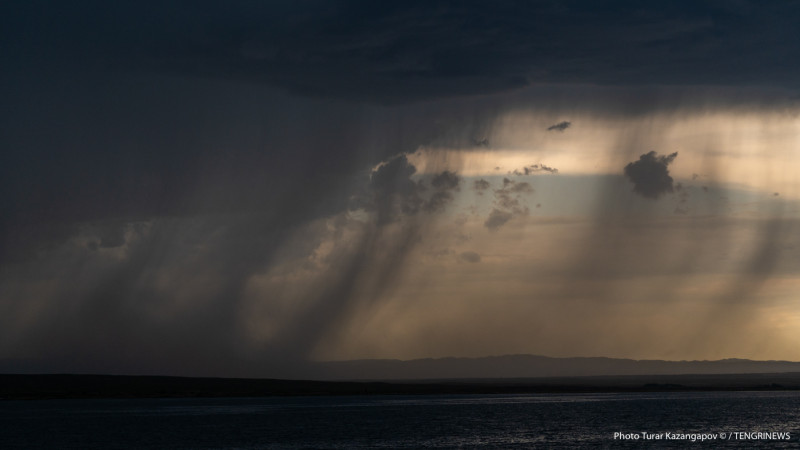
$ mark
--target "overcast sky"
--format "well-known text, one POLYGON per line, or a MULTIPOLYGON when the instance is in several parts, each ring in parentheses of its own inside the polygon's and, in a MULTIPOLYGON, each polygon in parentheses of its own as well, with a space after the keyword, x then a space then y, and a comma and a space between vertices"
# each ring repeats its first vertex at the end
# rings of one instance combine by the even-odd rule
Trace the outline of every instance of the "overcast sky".
POLYGON ((657 359, 800 359, 800 100, 800 1, 541 1, 521 2, 225 1, 40 1, 4 3, 0 8, 0 360, 1 370, 190 375, 281 376, 313 360, 503 355, 517 353, 657 359))

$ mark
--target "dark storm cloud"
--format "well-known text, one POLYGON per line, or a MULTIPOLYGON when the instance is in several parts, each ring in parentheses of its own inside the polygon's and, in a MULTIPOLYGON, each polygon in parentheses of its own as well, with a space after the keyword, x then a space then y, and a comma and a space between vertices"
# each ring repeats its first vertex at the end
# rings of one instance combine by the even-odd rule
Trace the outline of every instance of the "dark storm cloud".
POLYGON ((47 259, 6 266, 1 287, 17 289, 18 298, 1 297, 0 302, 12 316, 3 320, 5 330, 11 329, 11 321, 32 303, 45 302, 46 307, 38 311, 36 319, 16 334, 4 336, 14 347, 11 352, 32 356, 52 365, 48 370, 106 373, 221 374, 243 373, 245 359, 233 356, 235 347, 247 354, 236 330, 239 326, 237 316, 245 281, 264 263, 280 240, 281 230, 268 220, 258 220, 251 216, 211 218, 167 219, 129 225, 124 249, 109 247, 88 248, 80 244, 88 237, 91 243, 95 232, 88 229, 47 254, 47 259), (35 295, 37 285, 44 281, 59 287, 45 298, 35 295), (57 278, 47 274, 56 270, 57 278), (187 294, 192 302, 184 304, 187 294))
MULTIPOLYGON (((294 101, 292 110, 276 113, 288 104, 286 98, 260 89, 245 90, 230 86, 185 83, 172 79, 114 76, 70 80, 76 73, 64 73, 65 79, 33 85, 36 75, 4 85, 2 91, 11 95, 15 108, 2 111, 2 146, 14 151, 4 152, 0 166, 4 195, 0 203, 0 232, 2 236, 0 259, 25 260, 43 248, 63 243, 80 225, 137 221, 164 216, 174 217, 258 211, 269 205, 272 211, 282 211, 287 223, 317 214, 310 209, 292 207, 292 201, 330 212, 339 210, 345 205, 342 190, 363 163, 352 140, 352 116, 358 111, 346 107, 331 115, 337 107, 316 110, 294 101), (336 154, 317 154, 318 148, 337 148, 336 154), (302 114, 303 126, 294 122, 302 114), (303 136, 300 129, 316 137, 303 136)), ((104 224, 98 236, 105 246, 116 243, 104 224)))
POLYGON ((501 92, 529 85, 561 83, 716 85, 764 85, 797 87, 800 71, 797 60, 800 5, 794 2, 756 2, 682 1, 644 4, 627 0, 544 2, 495 2, 489 8, 484 2, 428 1, 392 2, 345 1, 323 2, 310 0, 294 2, 245 2, 180 1, 167 3, 117 2, 10 2, 3 7, 0 25, 8 64, 56 60, 105 67, 171 71, 191 75, 228 78, 279 86, 307 95, 356 98, 393 103, 425 98, 501 92))
MULTIPOLYGON (((5 2, 0 7, 0 98, 0 312, 0 356, 32 356, 51 361, 59 372, 73 368, 92 372, 199 374, 252 376, 306 357, 359 306, 381 298, 399 281, 411 250, 418 245, 429 221, 451 203, 461 180, 452 171, 422 177, 403 155, 435 140, 489 147, 489 125, 500 112, 538 105, 569 105, 610 115, 705 105, 706 88, 687 88, 678 96, 653 84, 717 84, 738 86, 710 96, 715 101, 766 101, 759 90, 747 95, 741 85, 797 87, 798 5, 791 3, 674 2, 655 6, 628 2, 499 3, 461 2, 173 2, 5 2), (334 216, 332 238, 342 249, 327 257, 333 268, 307 297, 307 307, 263 347, 248 340, 240 316, 252 280, 290 259, 305 270, 327 227, 313 222, 334 216), (342 212, 355 203, 369 213, 356 239, 345 241, 349 223, 342 212), (534 84, 517 98, 484 96, 435 102, 416 101, 508 91, 534 84), (304 226, 313 229, 290 245, 285 244, 304 226), (386 108, 359 102, 412 103, 386 108)), ((527 210, 520 196, 532 194, 531 185, 507 179, 495 192, 495 204, 484 225, 494 231, 527 210)), ((598 261, 599 274, 619 247, 633 251, 622 232, 615 241, 598 232, 596 241, 615 243, 598 261)), ((293 295, 281 284, 260 299, 268 308, 293 295)), ((765 239, 765 255, 753 261, 754 270, 769 273, 774 242, 765 239)), ((532 165, 526 169, 556 173, 552 167, 532 165)), ((475 190, 490 189, 489 181, 477 180, 475 190)), ((594 239, 584 248, 595 251, 594 239)))
MULTIPOLYGON (((411 250, 420 243, 428 222, 449 203, 460 181, 456 174, 446 171, 433 176, 436 187, 425 189, 413 178, 417 169, 402 155, 389 159, 374 171, 366 187, 372 202, 363 205, 373 216, 359 226, 338 213, 328 226, 310 226, 308 215, 294 216, 288 211, 246 212, 151 219, 143 223, 100 222, 83 226, 41 258, 7 266, 0 278, 0 305, 7 313, 0 321, 8 345, 14 345, 11 355, 35 355, 47 369, 111 373, 143 373, 244 376, 291 376, 329 332, 334 332, 358 306, 378 298, 395 285, 411 250), (333 270, 326 271, 303 299, 304 308, 293 317, 292 325, 280 328, 267 344, 256 345, 244 335, 241 311, 247 303, 248 281, 277 263, 300 261, 305 270, 318 270, 305 261, 327 233, 339 250, 326 257, 333 270), (24 314, 29 304, 45 301, 47 305, 22 332, 11 333, 14 318, 24 314), (37 284, 46 281, 60 288, 47 297, 37 297, 37 284), (356 240, 342 240, 344 228, 358 228, 356 240), (135 358, 114 349, 130 348, 139 355, 135 358), (52 270, 60 275, 52 280, 52 270)), ((272 302, 299 301, 289 293, 290 286, 280 283, 275 290, 256 300, 269 309, 272 302)), ((301 207, 314 209, 312 202, 301 207)), ((292 203, 291 210, 302 206, 292 203)))
MULTIPOLYGON (((9 151, 0 152, 0 317, 0 357, 31 357, 49 361, 55 369, 121 373, 246 374, 307 356, 302 352, 315 342, 313 337, 282 340, 284 351, 256 346, 243 335, 240 313, 250 279, 287 257, 280 252, 287 238, 311 221, 345 212, 351 194, 361 187, 386 202, 374 203, 372 212, 386 218, 430 204, 428 210, 436 212, 448 204, 456 175, 439 173, 440 187, 421 190, 411 177, 416 170, 404 159, 387 162, 388 156, 414 149, 433 135, 431 121, 421 116, 401 121, 411 129, 401 132, 393 111, 379 110, 364 111, 361 106, 293 97, 266 87, 130 73, 65 70, 59 72, 3 73, 2 95, 8 108, 0 108, 0 144, 9 151), (386 161, 371 184, 364 173, 381 161, 386 161), (249 369, 244 369, 253 353, 264 350, 249 369), (363 133, 364 118, 371 120, 370 133, 363 133), (136 358, 119 352, 122 348, 131 349, 136 358)), ((341 262, 353 265, 352 273, 364 273, 364 266, 374 265, 375 284, 389 286, 416 234, 409 232, 387 246, 378 231, 364 258, 346 258, 341 262), (379 266, 373 260, 386 253, 397 258, 379 266)), ((262 301, 276 302, 283 296, 276 292, 262 301)), ((353 292, 347 286, 329 294, 353 292)))
POLYGON ((89 243, 90 247, 103 248, 118 248, 126 243, 125 232, 126 225, 124 222, 116 221, 94 224, 89 228, 93 228, 89 233, 98 239, 89 243))
POLYGON ((562 132, 564 131, 571 126, 571 122, 567 121, 562 121, 547 128, 548 131, 554 131, 554 130, 562 132))
POLYGON ((668 165, 674 161, 678 154, 677 152, 667 155, 659 155, 654 151, 641 155, 638 161, 629 163, 624 169, 624 174, 634 185, 633 191, 647 198, 656 199, 665 193, 673 192, 673 180, 668 171, 668 165))
POLYGON ((97 71, 66 66, 54 72, 17 71, 18 67, 3 66, 0 93, 7 107, 0 109, 0 146, 5 149, 0 158, 0 261, 22 261, 36 256, 39 252, 64 243, 78 228, 97 223, 142 221, 155 217, 193 217, 199 215, 271 211, 284 218, 276 223, 288 227, 298 222, 345 209, 350 189, 366 169, 395 154, 414 150, 442 131, 434 118, 423 114, 401 118, 406 113, 339 102, 297 98, 263 86, 137 73, 97 71), (364 132, 364 119, 368 117, 370 132, 364 132))

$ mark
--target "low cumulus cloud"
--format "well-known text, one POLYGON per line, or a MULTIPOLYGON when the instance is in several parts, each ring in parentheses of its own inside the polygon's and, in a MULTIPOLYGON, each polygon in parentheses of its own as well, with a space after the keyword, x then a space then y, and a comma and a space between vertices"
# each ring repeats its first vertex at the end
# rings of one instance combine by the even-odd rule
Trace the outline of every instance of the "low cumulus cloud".
POLYGON ((434 176, 431 180, 431 185, 435 188, 441 190, 450 190, 457 189, 460 182, 460 178, 453 172, 446 170, 434 176))
POLYGON ((483 224, 491 231, 495 231, 504 225, 513 218, 513 213, 495 208, 494 208, 487 219, 483 224))
POLYGON ((662 194, 674 192, 673 179, 669 174, 668 167, 678 156, 677 152, 667 155, 658 155, 654 150, 640 156, 639 160, 628 164, 624 169, 624 174, 634 185, 633 191, 646 198, 653 199, 659 198, 662 194))
POLYGON ((423 208, 426 212, 438 212, 444 210, 448 203, 449 203, 454 199, 454 195, 451 191, 447 190, 438 190, 431 195, 428 200, 424 203, 423 208))
POLYGON ((516 216, 527 215, 530 209, 522 202, 522 196, 533 194, 534 190, 530 183, 516 181, 509 178, 504 178, 502 187, 494 190, 494 207, 488 217, 484 224, 490 231, 496 231, 516 216))
POLYGON ((513 175, 521 176, 525 175, 531 175, 537 173, 545 173, 558 174, 558 169, 553 167, 548 166, 544 164, 531 164, 533 165, 526 166, 521 169, 516 169, 508 174, 513 175))
POLYGON ((505 209, 520 213, 524 209, 520 202, 520 194, 529 194, 534 192, 534 190, 530 183, 524 182, 518 182, 505 177, 503 180, 503 187, 494 191, 495 195, 495 204, 505 209))
POLYGON ((431 213, 443 211, 447 205, 454 199, 454 192, 459 190, 461 180, 459 176, 453 172, 447 170, 435 175, 430 181, 433 191, 423 206, 424 211, 431 213))
POLYGON ((405 155, 399 155, 380 166, 371 174, 366 209, 376 211, 379 223, 386 223, 394 220, 401 215, 416 214, 423 205, 419 184, 410 177, 416 173, 416 167, 409 163, 405 155))
POLYGON ((688 188, 684 187, 682 183, 678 183, 673 187, 677 193, 678 203, 674 211, 675 214, 688 214, 689 210, 687 205, 689 201, 690 197, 690 193, 688 188))
POLYGON ((430 189, 423 180, 416 181, 412 177, 417 171, 416 167, 408 161, 406 155, 402 154, 394 157, 380 166, 372 173, 368 188, 361 196, 356 198, 356 206, 361 207, 368 211, 376 212, 379 223, 387 223, 397 220, 403 216, 414 215, 421 211, 430 213, 442 211, 454 198, 453 192, 459 190, 460 178, 456 173, 446 170, 433 176, 429 181, 430 189))
POLYGON ((483 179, 479 179, 474 181, 473 187, 478 193, 482 195, 482 192, 490 188, 492 186, 491 185, 487 180, 483 179))
POLYGON ((460 260, 470 263, 479 263, 481 260, 481 255, 473 251, 465 251, 460 254, 459 257, 460 260))
POLYGON ((567 121, 562 121, 547 128, 548 131, 557 131, 562 132, 564 131, 571 126, 571 122, 567 121))
POLYGON ((527 182, 518 182, 508 179, 504 179, 504 188, 497 192, 510 193, 533 193, 534 191, 533 187, 527 182))

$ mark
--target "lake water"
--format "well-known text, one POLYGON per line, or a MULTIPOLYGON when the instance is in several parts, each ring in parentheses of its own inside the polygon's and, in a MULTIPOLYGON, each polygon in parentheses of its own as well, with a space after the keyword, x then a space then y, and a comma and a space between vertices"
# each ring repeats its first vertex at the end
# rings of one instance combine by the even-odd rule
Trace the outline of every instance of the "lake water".
POLYGON ((702 446, 797 448, 800 436, 800 392, 715 392, 707 393, 550 394, 538 395, 379 396, 189 399, 0 401, 0 448, 46 448, 107 449, 122 448, 195 449, 406 448, 553 448, 636 447, 670 448, 702 446))

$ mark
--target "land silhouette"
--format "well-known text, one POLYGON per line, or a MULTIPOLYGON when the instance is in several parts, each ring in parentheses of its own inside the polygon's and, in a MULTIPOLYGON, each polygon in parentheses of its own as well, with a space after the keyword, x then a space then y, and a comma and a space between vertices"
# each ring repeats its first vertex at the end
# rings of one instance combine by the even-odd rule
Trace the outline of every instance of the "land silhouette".
POLYGON ((82 374, 0 374, 0 399, 116 398, 199 397, 244 397, 322 395, 392 395, 568 393, 750 390, 800 390, 800 363, 785 361, 757 361, 738 359, 711 361, 689 361, 637 360, 604 358, 553 358, 529 355, 510 355, 496 357, 423 359, 406 361, 394 360, 364 360, 313 363, 305 369, 316 376, 296 379, 139 376, 82 374))

